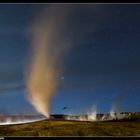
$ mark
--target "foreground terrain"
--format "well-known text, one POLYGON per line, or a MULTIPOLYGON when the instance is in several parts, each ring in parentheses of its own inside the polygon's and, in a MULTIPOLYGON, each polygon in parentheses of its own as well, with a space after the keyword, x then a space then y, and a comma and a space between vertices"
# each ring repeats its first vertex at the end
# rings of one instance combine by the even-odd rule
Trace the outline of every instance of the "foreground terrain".
POLYGON ((82 122, 74 121, 56 120, 44 120, 42 121, 25 124, 14 125, 10 125, 0 126, 0 136, 140 136, 140 122, 82 122))

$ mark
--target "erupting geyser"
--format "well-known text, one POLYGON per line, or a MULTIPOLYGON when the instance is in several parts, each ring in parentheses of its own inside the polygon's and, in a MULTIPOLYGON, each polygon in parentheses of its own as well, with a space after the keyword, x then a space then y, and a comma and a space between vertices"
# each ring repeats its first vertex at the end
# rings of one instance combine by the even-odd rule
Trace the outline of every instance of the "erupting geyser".
POLYGON ((102 120, 119 120, 124 118, 124 117, 119 111, 119 110, 120 96, 116 96, 113 100, 112 108, 111 109, 110 114, 104 114, 102 118, 102 120))
POLYGON ((87 115, 79 115, 77 116, 73 115, 69 115, 65 117, 66 120, 70 120, 81 121, 97 121, 97 117, 96 108, 94 107, 92 107, 91 111, 88 112, 87 115))
POLYGON ((31 42, 32 50, 31 57, 29 65, 26 69, 26 82, 27 96, 30 102, 38 112, 42 114, 47 117, 49 117, 49 102, 51 97, 56 90, 58 84, 58 80, 60 77, 62 70, 62 60, 63 60, 67 50, 70 46, 70 41, 68 41, 66 27, 66 20, 69 9, 70 6, 62 5, 48 5, 47 10, 48 11, 45 10, 39 14, 38 18, 36 18, 31 28, 31 42))

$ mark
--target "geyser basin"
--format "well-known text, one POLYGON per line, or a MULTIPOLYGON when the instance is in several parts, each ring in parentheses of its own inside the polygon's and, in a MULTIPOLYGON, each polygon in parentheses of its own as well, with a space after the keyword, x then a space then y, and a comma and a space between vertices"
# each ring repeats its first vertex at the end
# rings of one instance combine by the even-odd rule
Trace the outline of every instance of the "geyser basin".
POLYGON ((111 113, 105 114, 96 114, 94 113, 86 115, 69 115, 65 116, 66 121, 67 120, 78 121, 88 121, 92 122, 96 121, 100 122, 100 121, 104 122, 105 121, 138 121, 140 120, 140 116, 139 112, 134 112, 136 113, 131 112, 123 113, 114 113, 114 115, 111 111, 111 113))

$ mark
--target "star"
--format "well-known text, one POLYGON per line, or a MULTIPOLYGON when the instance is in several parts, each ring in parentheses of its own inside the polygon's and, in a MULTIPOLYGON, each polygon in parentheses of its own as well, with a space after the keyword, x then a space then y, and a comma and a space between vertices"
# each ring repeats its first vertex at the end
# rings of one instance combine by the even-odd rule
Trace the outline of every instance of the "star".
POLYGON ((64 80, 64 76, 63 77, 62 75, 61 80, 64 80))

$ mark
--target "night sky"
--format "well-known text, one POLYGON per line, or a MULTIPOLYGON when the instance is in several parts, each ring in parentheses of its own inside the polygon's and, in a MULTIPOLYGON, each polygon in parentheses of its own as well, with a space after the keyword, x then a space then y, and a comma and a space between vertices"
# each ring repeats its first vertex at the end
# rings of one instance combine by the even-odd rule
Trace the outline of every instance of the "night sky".
MULTIPOLYGON (((73 47, 64 61, 64 70, 63 74, 60 78, 59 87, 57 91, 50 101, 50 113, 56 114, 57 113, 84 113, 93 106, 96 105, 97 113, 110 112, 113 101, 117 98, 119 98, 120 111, 140 111, 140 36, 140 4, 130 4, 82 4, 80 5, 76 4, 72 6, 72 13, 69 19, 70 28, 67 27, 66 31, 70 33, 74 38, 73 43, 73 47), (62 110, 64 106, 68 107, 67 110, 62 110)), ((26 99, 25 83, 24 82, 24 70, 26 63, 30 48, 30 40, 28 32, 29 26, 32 21, 36 16, 38 12, 49 5, 41 4, 43 5, 35 4, 0 4, 0 113, 16 114, 33 113, 37 113, 26 99)))

